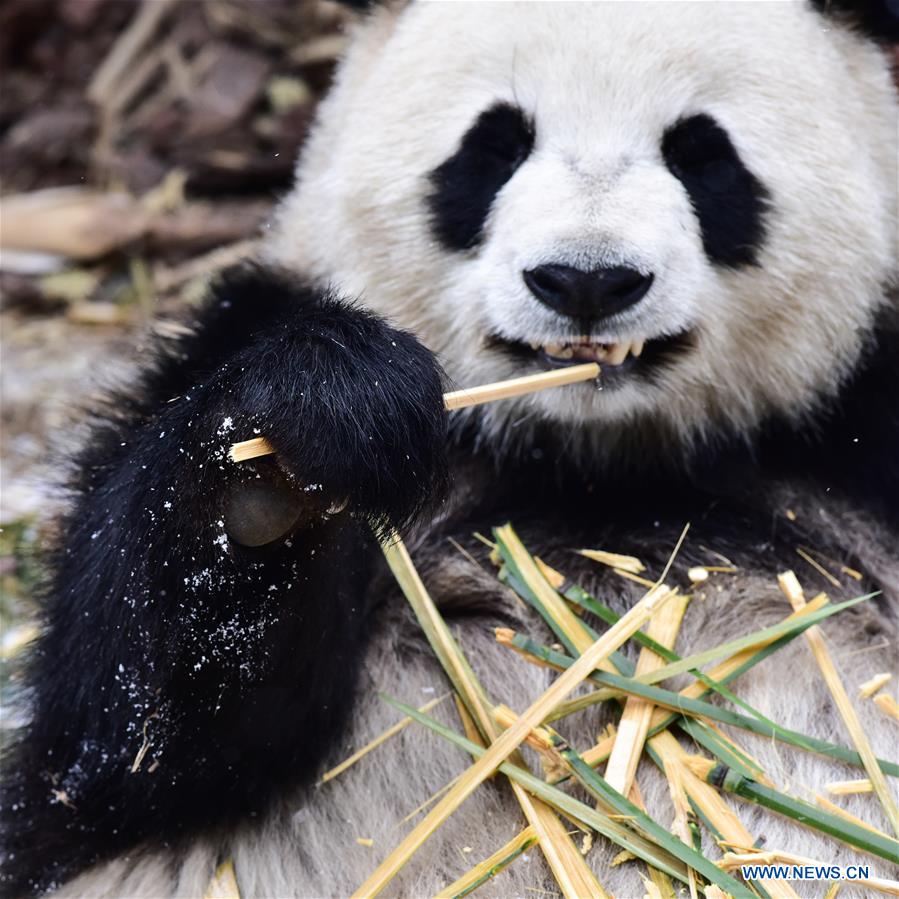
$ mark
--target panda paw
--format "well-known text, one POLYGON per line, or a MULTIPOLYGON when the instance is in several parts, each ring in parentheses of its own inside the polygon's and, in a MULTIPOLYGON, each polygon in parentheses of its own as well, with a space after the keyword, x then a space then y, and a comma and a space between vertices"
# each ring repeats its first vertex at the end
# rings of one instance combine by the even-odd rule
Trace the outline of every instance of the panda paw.
MULTIPOLYGON (((319 512, 345 507, 378 528, 406 526, 441 497, 447 487, 446 420, 442 398, 442 373, 433 355, 410 334, 393 329, 376 316, 341 300, 325 296, 315 307, 298 310, 248 351, 256 358, 237 357, 232 370, 241 372, 242 421, 253 423, 253 430, 263 434, 276 450, 276 459, 294 493, 282 503, 284 522, 304 519, 303 510, 319 512)), ((258 506, 254 490, 239 490, 232 504, 232 521, 247 517, 247 510, 258 506)), ((278 531, 277 521, 261 525, 261 530, 278 531)))

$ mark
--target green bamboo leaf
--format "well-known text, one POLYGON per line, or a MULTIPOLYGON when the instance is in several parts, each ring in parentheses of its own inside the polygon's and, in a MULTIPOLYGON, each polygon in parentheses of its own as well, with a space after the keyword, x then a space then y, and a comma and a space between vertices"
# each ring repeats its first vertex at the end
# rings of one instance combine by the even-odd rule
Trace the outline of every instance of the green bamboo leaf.
MULTIPOLYGON (((506 571, 506 582, 542 616, 574 657, 580 654, 541 603, 536 593, 530 588, 505 540, 503 529, 494 529, 496 543, 506 571)), ((780 729, 777 724, 734 693, 725 684, 749 668, 751 664, 746 664, 722 682, 710 678, 697 667, 690 668, 689 672, 708 688, 733 703, 764 724, 770 733, 780 729)), ((578 586, 570 583, 560 594, 570 601, 589 611, 610 626, 619 621, 619 615, 578 586)), ((684 663, 682 657, 639 630, 632 638, 671 663, 684 663)), ((777 641, 777 646, 769 648, 751 661, 756 664, 776 649, 781 648, 811 626, 811 614, 777 641)), ((614 661, 622 674, 629 676, 633 674, 634 664, 619 653, 614 661)), ((747 775, 759 769, 745 757, 740 767, 747 775)), ((651 733, 656 733, 666 728, 677 719, 673 714, 651 733)), ((727 751, 724 760, 732 764, 738 763, 732 752, 727 751)), ((654 683, 663 678, 650 678, 644 675, 638 678, 644 682, 654 683)), ((581 623, 594 640, 598 635, 587 624, 581 623)), ((707 651, 715 654, 715 658, 722 654, 720 648, 707 651)), ((812 746, 796 743, 803 748, 814 751, 812 746)), ((549 589, 554 589, 548 582, 544 585, 549 589)), ((724 748, 721 741, 715 741, 724 748)))
POLYGON ((719 876, 722 870, 694 848, 687 845, 668 830, 657 823, 638 807, 606 782, 604 778, 595 770, 557 733, 548 728, 553 746, 565 760, 571 769, 574 776, 594 798, 613 809, 616 813, 628 816, 645 835, 654 840, 664 849, 680 859, 691 868, 735 896, 753 896, 751 892, 733 878, 729 884, 722 883, 719 876))
MULTIPOLYGON (((470 882, 463 888, 452 894, 452 899, 463 899, 503 871, 522 854, 537 843, 537 838, 535 834, 529 838, 518 843, 500 858, 496 859, 480 876, 470 882)), ((450 887, 446 889, 442 895, 448 895, 450 887)))
MULTIPOLYGON (((708 688, 742 708, 751 715, 775 728, 776 724, 735 694, 722 683, 709 677, 698 668, 693 668, 688 672, 708 688)), ((575 586, 563 593, 566 598, 601 618, 606 623, 612 626, 620 616, 578 587, 575 586)), ((642 632, 638 633, 631 637, 670 663, 683 661, 679 655, 642 632)), ((787 635, 783 645, 800 635, 798 631, 787 635)), ((629 676, 627 672, 620 672, 629 676)))
MULTIPOLYGON (((812 804, 790 796, 747 778, 723 764, 708 763, 708 770, 704 772, 690 764, 696 773, 712 785, 784 815, 798 822, 835 837, 840 840, 895 864, 899 863, 899 841, 863 827, 812 804)), ((701 765, 706 761, 698 758, 697 762, 701 765)))
POLYGON ((716 659, 732 655, 759 644, 788 634, 801 632, 829 617, 879 595, 879 590, 838 604, 829 605, 801 617, 783 621, 740 638, 720 644, 710 649, 682 658, 678 661, 644 674, 639 678, 643 683, 652 684, 691 670, 716 659))
MULTIPOLYGON (((718 829, 705 813, 702 807, 688 794, 687 799, 694 813, 713 837, 719 843, 724 840, 724 836, 718 829)), ((747 880, 762 899, 772 899, 769 892, 764 887, 761 881, 755 880, 747 880)), ((753 846, 760 849, 762 848, 762 843, 756 840, 753 846)))
MULTIPOLYGON (((566 793, 512 764, 506 761, 498 768, 502 773, 519 783, 531 793, 554 807, 572 819, 592 828, 653 866, 684 883, 688 883, 686 863, 675 854, 628 828, 624 827, 594 808, 573 798, 566 793)), ((387 695, 381 694, 383 699, 470 754, 480 757, 485 750, 429 716, 387 695)), ((735 896, 753 899, 753 894, 744 886, 695 852, 658 825, 654 826, 665 834, 666 842, 677 843, 678 853, 687 854, 692 860, 698 855, 699 864, 714 869, 714 882, 735 896)), ((638 809, 618 794, 617 795, 640 816, 647 817, 638 809)), ((584 766, 593 776, 598 776, 585 762, 584 766)), ((632 816, 630 810, 623 813, 632 816)))
MULTIPOLYGON (((677 713, 715 720, 796 746, 862 768, 861 758, 854 750, 790 730, 776 725, 772 728, 764 722, 721 707, 646 683, 636 678, 628 678, 595 670, 589 679, 601 686, 609 688, 608 698, 614 698, 615 692, 639 696, 661 706, 672 709, 677 713)), ((521 634, 516 634, 512 639, 512 645, 558 668, 567 669, 575 661, 570 657, 544 646, 521 634)), ((899 764, 877 759, 878 763, 885 774, 899 777, 899 764)))
POLYGON ((696 742, 705 748, 720 761, 747 777, 758 780, 764 773, 753 760, 740 751, 731 743, 722 739, 714 730, 701 720, 687 716, 678 716, 676 726, 688 735, 696 742))

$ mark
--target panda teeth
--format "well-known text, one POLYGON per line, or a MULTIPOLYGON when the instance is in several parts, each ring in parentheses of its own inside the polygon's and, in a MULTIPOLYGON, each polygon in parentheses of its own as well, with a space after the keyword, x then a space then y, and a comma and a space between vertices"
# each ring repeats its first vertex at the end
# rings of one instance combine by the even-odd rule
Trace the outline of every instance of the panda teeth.
POLYGON ((552 343, 548 343, 543 346, 544 351, 551 357, 561 359, 571 359, 574 355, 574 350, 570 344, 552 343))
POLYGON ((531 347, 536 350, 542 350, 547 356, 561 360, 595 361, 615 366, 624 362, 628 355, 639 357, 643 352, 645 341, 639 340, 610 343, 598 343, 587 337, 582 337, 566 342, 550 342, 542 344, 529 342, 531 347))
POLYGON ((620 365, 625 359, 629 353, 630 347, 630 343, 615 343, 609 349, 606 358, 607 363, 614 366, 620 365))

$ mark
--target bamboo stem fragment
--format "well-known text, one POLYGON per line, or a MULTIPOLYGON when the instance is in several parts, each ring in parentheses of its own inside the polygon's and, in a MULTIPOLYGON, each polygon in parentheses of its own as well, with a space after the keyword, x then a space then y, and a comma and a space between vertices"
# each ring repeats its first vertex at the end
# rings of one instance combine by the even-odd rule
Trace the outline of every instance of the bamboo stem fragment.
POLYGON ((219 865, 205 891, 204 899, 241 899, 236 877, 233 861, 229 859, 219 865))
POLYGON ((891 839, 888 835, 862 819, 854 815, 842 807, 831 801, 822 795, 819 794, 815 796, 815 803, 824 810, 829 811, 852 822, 857 825, 878 834, 885 839, 891 839))
MULTIPOLYGON (((557 387, 595 379, 600 376, 600 368, 595 362, 554 370, 446 393, 443 398, 445 411, 452 411, 557 387)), ((232 444, 229 453, 230 461, 239 462, 275 453, 275 449, 263 436, 232 444)))
POLYGON ((879 710, 892 719, 899 721, 899 705, 894 697, 886 691, 882 691, 873 697, 873 701, 879 710))
POLYGON ((502 733, 473 766, 467 770, 454 789, 449 792, 407 836, 392 854, 385 860, 356 892, 354 897, 370 897, 379 894, 423 844, 465 800, 483 782, 518 748, 532 730, 537 726, 604 660, 654 615, 673 594, 666 586, 652 589, 620 619, 618 624, 610 628, 525 711, 514 725, 502 733))
POLYGON ((498 874, 537 841, 537 836, 533 827, 528 826, 491 856, 481 862, 437 894, 433 899, 461 899, 498 874))
POLYGON ((874 792, 874 788, 870 778, 862 778, 860 779, 836 781, 825 784, 825 788, 831 795, 850 795, 874 792))
POLYGON ((876 675, 861 685, 859 689, 858 698, 863 699, 870 698, 885 686, 890 680, 893 675, 889 672, 883 672, 876 675))
MULTIPOLYGON (((842 718, 895 834, 899 837, 899 806, 887 783, 855 708, 840 677, 826 644, 821 629, 816 625, 805 632, 805 636, 832 696, 837 709, 842 718)), ((778 576, 779 585, 795 611, 800 611, 806 604, 802 589, 793 572, 788 571, 778 576)))
MULTIPOLYGON (((609 785, 624 795, 628 795, 641 757, 655 707, 652 702, 638 697, 628 696, 618 726, 617 736, 605 772, 605 778, 609 785)), ((647 635, 669 649, 673 648, 689 599, 683 596, 677 596, 651 621, 647 635)), ((664 660, 647 647, 642 647, 634 676, 643 674, 661 666, 664 660)))
MULTIPOLYGON (((382 548, 389 565, 445 671, 456 688, 463 705, 488 742, 495 740, 500 732, 489 699, 428 593, 401 539, 395 534, 394 539, 383 544, 382 548)), ((564 896, 568 899, 585 896, 608 899, 607 895, 578 851, 557 814, 546 804, 530 794, 519 784, 513 781, 512 789, 530 826, 534 828, 540 848, 564 896)), ((412 853, 403 842, 382 863, 381 868, 388 866, 398 871, 412 853)), ((468 775, 467 770, 447 790, 446 798, 452 798, 458 784, 468 775)), ((512 753, 511 762, 524 763, 517 753, 512 753)), ((394 875, 389 874, 385 883, 394 875)))
POLYGON ((877 832, 857 825, 843 817, 837 817, 812 804, 769 788, 741 775, 725 765, 695 756, 689 756, 684 763, 696 775, 717 788, 734 794, 743 799, 784 815, 798 823, 829 835, 856 848, 892 862, 899 856, 899 842, 892 838, 884 838, 877 832))

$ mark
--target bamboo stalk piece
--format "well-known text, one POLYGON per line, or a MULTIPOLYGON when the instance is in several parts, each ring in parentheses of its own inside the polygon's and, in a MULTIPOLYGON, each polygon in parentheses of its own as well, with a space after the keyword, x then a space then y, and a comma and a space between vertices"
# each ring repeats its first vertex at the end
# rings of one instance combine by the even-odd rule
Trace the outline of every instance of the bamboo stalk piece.
MULTIPOLYGON (((899 806, 889 787, 856 711, 841 679, 825 642, 821 629, 816 625, 805 632, 805 636, 832 696, 838 711, 843 720, 878 797, 895 833, 899 837, 899 806)), ((800 611, 806 604, 802 589, 792 571, 779 575, 778 580, 782 590, 789 600, 795 611, 800 611)))
POLYGON ((461 899, 503 870, 538 840, 534 827, 528 826, 502 847, 437 894, 433 899, 461 899))
MULTIPOLYGON (((387 561, 445 671, 456 688, 473 721, 488 740, 495 740, 500 732, 489 699, 439 613, 419 576, 401 539, 396 535, 382 546, 387 561)), ((542 852, 564 896, 568 899, 584 896, 608 899, 607 895, 578 851, 561 820, 550 807, 530 794, 518 783, 512 781, 512 789, 529 824, 534 828, 542 852)), ((399 870, 411 854, 401 843, 382 863, 382 868, 389 866, 399 870)), ((447 788, 444 800, 451 799, 469 772, 465 771, 447 788)), ((512 753, 512 762, 523 762, 517 753, 512 753)), ((425 817, 419 826, 428 821, 425 817)))
MULTIPOLYGON (((598 378, 600 374, 600 368, 595 362, 554 370, 451 392, 444 394, 444 407, 448 412, 495 401, 598 378)), ((263 436, 233 444, 228 454, 232 462, 241 462, 254 458, 275 453, 275 449, 263 436)))
POLYGON ((354 895, 356 899, 378 895, 423 844, 464 801, 483 782, 517 749, 531 731, 603 661, 656 613, 673 594, 667 587, 660 586, 651 590, 612 627, 607 631, 526 710, 514 725, 502 733, 474 765, 470 767, 456 785, 407 836, 391 856, 384 860, 354 895))

